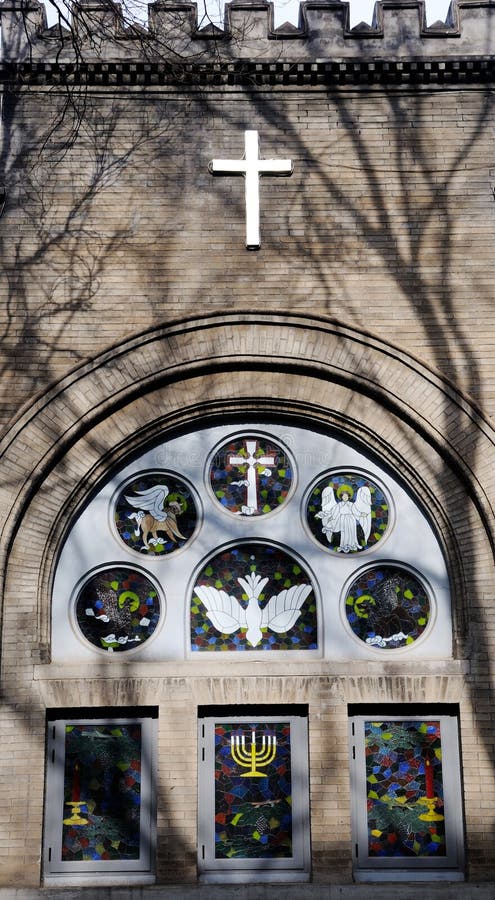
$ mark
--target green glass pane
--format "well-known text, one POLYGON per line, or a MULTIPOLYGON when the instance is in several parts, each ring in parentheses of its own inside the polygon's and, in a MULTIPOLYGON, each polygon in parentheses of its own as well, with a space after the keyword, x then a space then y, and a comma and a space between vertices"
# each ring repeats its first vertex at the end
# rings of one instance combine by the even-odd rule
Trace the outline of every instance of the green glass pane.
POLYGON ((138 860, 140 853, 141 759, 141 724, 116 725, 75 724, 66 726, 65 746, 64 795, 62 854, 62 861, 138 860))
POLYGON ((365 722, 365 747, 367 787, 368 853, 370 857, 402 858, 407 857, 442 857, 446 855, 440 721, 401 721, 397 722, 365 722))

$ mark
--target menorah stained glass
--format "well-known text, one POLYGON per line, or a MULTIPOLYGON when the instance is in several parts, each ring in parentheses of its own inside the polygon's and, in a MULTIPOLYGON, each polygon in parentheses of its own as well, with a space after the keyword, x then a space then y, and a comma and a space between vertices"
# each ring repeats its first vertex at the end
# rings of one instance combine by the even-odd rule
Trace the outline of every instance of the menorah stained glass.
POLYGON ((280 507, 287 498, 293 479, 293 467, 286 451, 278 444, 268 437, 252 436, 248 435, 234 438, 216 451, 210 465, 210 482, 215 497, 223 508, 236 515, 243 516, 260 516, 280 507))
POLYGON ((394 565, 383 565, 370 568, 360 574, 351 584, 346 594, 345 603, 346 616, 350 626, 355 635, 370 646, 388 650, 410 645, 420 637, 428 624, 430 613, 430 602, 427 590, 418 578, 409 571, 394 565))
POLYGON ((223 723, 215 726, 215 855, 217 859, 247 858, 251 859, 292 858, 292 845, 291 750, 289 723, 257 723, 250 724, 223 723))
POLYGON ((89 576, 79 592, 76 603, 76 619, 84 637, 98 648, 112 653, 130 650, 138 647, 151 637, 157 626, 160 616, 160 601, 157 590, 151 580, 138 570, 126 567, 115 566, 97 572, 89 576))
POLYGON ((300 650, 317 649, 316 601, 310 576, 298 561, 280 548, 256 542, 249 542, 230 547, 211 558, 195 578, 191 606, 191 647, 193 651, 300 650))
POLYGON ((63 862, 86 861, 91 864, 98 860, 138 860, 140 853, 141 770, 141 724, 73 724, 65 725, 64 803, 61 858, 63 862))

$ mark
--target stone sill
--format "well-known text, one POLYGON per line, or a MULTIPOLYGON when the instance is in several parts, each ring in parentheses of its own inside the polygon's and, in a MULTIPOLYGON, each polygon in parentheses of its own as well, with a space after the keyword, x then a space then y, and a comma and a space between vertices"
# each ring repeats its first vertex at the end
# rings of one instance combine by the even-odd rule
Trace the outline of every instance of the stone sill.
POLYGON ((261 660, 227 661, 223 655, 221 659, 195 661, 140 662, 102 659, 95 662, 88 674, 88 661, 76 663, 54 663, 34 666, 34 680, 39 681, 78 679, 93 680, 130 678, 135 679, 155 679, 181 678, 196 679, 216 677, 226 678, 235 677, 249 678, 266 677, 295 678, 328 678, 429 677, 433 678, 467 676, 470 672, 470 662, 466 660, 397 660, 393 661, 375 660, 361 660, 338 662, 316 661, 266 662, 261 660))

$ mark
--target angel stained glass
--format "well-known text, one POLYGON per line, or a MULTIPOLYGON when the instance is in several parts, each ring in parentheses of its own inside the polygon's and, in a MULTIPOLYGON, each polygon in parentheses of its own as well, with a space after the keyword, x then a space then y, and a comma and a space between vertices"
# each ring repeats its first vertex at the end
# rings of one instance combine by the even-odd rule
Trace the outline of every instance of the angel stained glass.
POLYGON ((330 475, 319 481, 312 490, 307 502, 307 521, 312 534, 322 545, 335 552, 348 554, 365 550, 375 545, 383 536, 387 528, 389 519, 389 504, 382 489, 373 481, 362 475, 350 472, 339 472, 330 475))

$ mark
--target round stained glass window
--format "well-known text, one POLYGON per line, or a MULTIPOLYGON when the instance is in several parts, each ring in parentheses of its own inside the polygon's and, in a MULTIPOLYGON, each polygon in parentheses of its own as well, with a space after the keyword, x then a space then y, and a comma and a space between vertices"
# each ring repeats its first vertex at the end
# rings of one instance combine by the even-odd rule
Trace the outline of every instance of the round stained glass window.
POLYGON ((307 523, 314 538, 327 549, 339 553, 351 554, 372 548, 383 538, 389 523, 390 505, 381 487, 364 475, 346 471, 341 471, 327 475, 316 484, 309 495, 306 507, 307 523))
POLYGON ((85 638, 96 647, 111 652, 117 652, 135 649, 148 640, 156 629, 160 616, 160 602, 157 590, 151 581, 141 572, 125 567, 113 566, 91 575, 82 587, 77 597, 75 613, 78 625, 85 638))
POLYGON ((222 507, 235 515, 246 516, 258 516, 266 514, 280 507, 287 498, 293 479, 293 467, 285 449, 267 437, 248 436, 234 438, 216 451, 210 464, 209 473, 210 483, 215 497, 222 507))
POLYGON ((212 557, 195 579, 191 607, 191 648, 195 651, 290 650, 309 650, 317 648, 317 627, 316 602, 311 580, 307 572, 291 555, 277 547, 253 542, 231 547, 212 557))
POLYGON ((119 536, 126 545, 132 549, 149 556, 170 554, 184 545, 194 533, 197 521, 197 511, 191 490, 183 480, 168 472, 143 473, 127 484, 119 494, 115 507, 115 523, 119 536))
POLYGON ((383 565, 368 569, 352 582, 346 594, 345 603, 346 616, 350 626, 355 635, 370 646, 386 649, 392 649, 411 645, 420 637, 428 624, 431 613, 430 603, 427 591, 418 578, 409 571, 393 565, 383 565))

